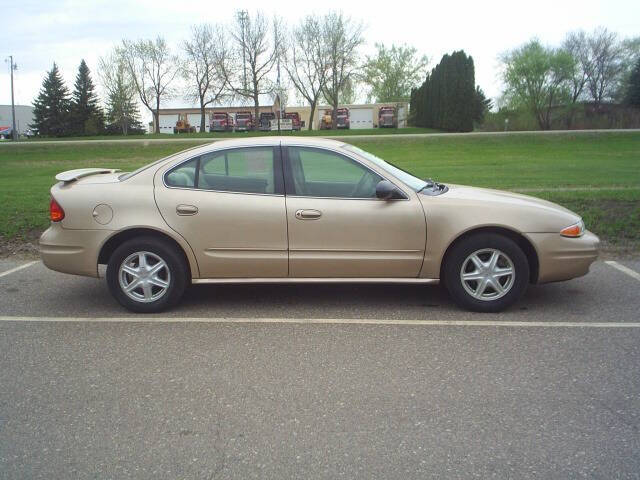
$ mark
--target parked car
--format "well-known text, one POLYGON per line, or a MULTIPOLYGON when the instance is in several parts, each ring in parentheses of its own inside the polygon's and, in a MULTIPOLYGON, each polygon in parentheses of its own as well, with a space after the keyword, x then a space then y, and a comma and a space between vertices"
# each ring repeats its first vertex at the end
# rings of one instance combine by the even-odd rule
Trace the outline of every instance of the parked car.
POLYGON ((300 131, 301 129, 301 121, 300 116, 298 112, 287 112, 283 115, 285 119, 290 119, 292 122, 292 130, 296 131, 300 131))
POLYGON ((271 112, 262 112, 260 115, 259 130, 262 131, 270 131, 271 129, 271 120, 274 120, 276 117, 275 113, 271 112))
POLYGON ((380 107, 378 117, 378 126, 381 128, 387 127, 390 128, 398 128, 397 115, 397 109, 393 106, 384 106, 380 107))
POLYGON ((254 127, 254 123, 253 114, 250 112, 244 111, 246 112, 237 112, 235 118, 235 131, 251 131, 254 127))
POLYGON ((127 173, 105 168, 87 168, 59 173, 51 190, 50 212, 51 224, 39 240, 40 253, 45 266, 61 272, 98 277, 100 264, 106 264, 107 284, 115 299, 132 312, 156 312, 176 304, 191 283, 337 282, 408 283, 434 284, 442 281, 455 301, 464 308, 482 312, 498 312, 520 299, 529 283, 548 283, 585 275, 597 256, 598 238, 586 229, 580 216, 551 202, 518 194, 422 180, 359 148, 338 141, 301 137, 262 137, 239 140, 226 140, 186 150, 127 173))
POLYGON ((336 129, 350 129, 350 113, 348 108, 338 108, 336 111, 336 129))
POLYGON ((233 131, 233 118, 229 113, 225 112, 215 112, 210 115, 210 131, 225 132, 229 132, 233 131))

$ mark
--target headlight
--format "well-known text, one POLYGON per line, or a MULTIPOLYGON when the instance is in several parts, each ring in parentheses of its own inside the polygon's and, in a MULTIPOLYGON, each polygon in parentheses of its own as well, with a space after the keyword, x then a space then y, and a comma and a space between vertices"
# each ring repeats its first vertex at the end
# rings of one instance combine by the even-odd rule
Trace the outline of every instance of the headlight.
POLYGON ((571 237, 573 238, 582 236, 584 234, 585 226, 582 219, 577 223, 572 225, 565 228, 561 230, 560 234, 565 237, 571 237))

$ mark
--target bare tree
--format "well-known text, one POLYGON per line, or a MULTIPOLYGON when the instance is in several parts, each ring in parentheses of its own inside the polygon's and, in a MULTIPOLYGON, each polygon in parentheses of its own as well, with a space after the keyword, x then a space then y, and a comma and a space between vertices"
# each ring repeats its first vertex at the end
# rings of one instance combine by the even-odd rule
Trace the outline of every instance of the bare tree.
POLYGON ((296 27, 291 30, 287 43, 285 68, 290 79, 297 92, 311 105, 308 129, 312 131, 315 110, 327 77, 328 65, 327 51, 325 47, 322 35, 322 24, 316 16, 309 15, 296 27))
POLYGON ((229 61, 229 55, 223 29, 217 25, 202 24, 192 26, 190 40, 183 41, 183 47, 186 57, 182 67, 182 73, 188 84, 188 98, 199 102, 201 116, 200 125, 200 131, 204 133, 206 126, 206 119, 205 110, 206 106, 218 102, 224 98, 227 84, 224 73, 224 64, 229 61))
POLYGON ((239 12, 231 32, 234 43, 235 50, 232 54, 231 62, 225 64, 223 70, 226 82, 234 93, 244 98, 253 100, 256 121, 259 113, 259 96, 266 94, 272 94, 272 88, 267 76, 272 70, 277 59, 277 41, 273 42, 267 19, 261 12, 256 12, 252 17, 245 12, 239 12), (241 61, 247 63, 241 66, 241 61))
POLYGON ((571 80, 572 84, 571 97, 571 103, 575 104, 582 95, 590 75, 592 75, 593 64, 589 52, 589 39, 584 31, 575 31, 567 34, 562 46, 563 50, 569 53, 575 60, 575 68, 571 80))
POLYGON ((323 94, 333 108, 332 121, 332 128, 336 129, 336 113, 339 103, 341 92, 354 74, 358 66, 358 49, 364 42, 362 24, 356 23, 348 17, 344 17, 342 13, 331 12, 323 18, 322 39, 325 43, 327 50, 328 70, 326 82, 322 89, 323 94))
POLYGON ((159 110, 162 97, 169 97, 173 94, 169 88, 179 71, 177 57, 171 53, 163 37, 158 37, 154 40, 141 40, 134 42, 127 40, 123 40, 119 52, 130 74, 141 101, 153 114, 155 127, 154 132, 159 134, 159 110))
POLYGON ((598 107, 605 100, 613 95, 624 69, 623 61, 624 55, 623 49, 619 41, 615 32, 610 32, 605 28, 597 28, 588 39, 589 62, 591 62, 591 67, 587 79, 587 86, 594 102, 598 107))

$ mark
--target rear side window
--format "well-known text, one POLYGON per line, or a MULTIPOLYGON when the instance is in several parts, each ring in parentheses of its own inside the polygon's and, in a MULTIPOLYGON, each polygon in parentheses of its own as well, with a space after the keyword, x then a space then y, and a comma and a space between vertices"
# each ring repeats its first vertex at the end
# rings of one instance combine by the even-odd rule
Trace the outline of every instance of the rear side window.
POLYGON ((197 171, 198 157, 190 160, 175 167, 168 172, 165 177, 165 182, 168 186, 188 188, 194 188, 196 171, 197 171))
POLYGON ((226 150, 203 155, 200 158, 197 188, 208 190, 248 193, 275 194, 274 169, 274 149, 270 147, 253 147, 226 150))

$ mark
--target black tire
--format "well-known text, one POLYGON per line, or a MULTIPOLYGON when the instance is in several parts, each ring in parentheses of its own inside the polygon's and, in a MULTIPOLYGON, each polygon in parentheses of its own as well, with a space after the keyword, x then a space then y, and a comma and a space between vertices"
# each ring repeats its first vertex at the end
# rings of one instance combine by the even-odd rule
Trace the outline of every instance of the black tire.
POLYGON ((106 276, 109 289, 114 298, 123 306, 129 310, 138 313, 156 313, 172 307, 180 300, 189 282, 189 270, 183 255, 176 248, 168 242, 158 238, 147 236, 143 236, 126 241, 115 250, 109 259, 106 276), (125 260, 137 252, 148 252, 164 261, 166 268, 163 272, 168 280, 168 286, 160 297, 152 301, 137 301, 124 292, 120 282, 120 268, 125 260))
POLYGON ((481 233, 465 238, 457 243, 448 253, 444 261, 443 269, 444 283, 452 298, 460 307, 477 312, 499 312, 509 307, 519 300, 525 292, 529 283, 530 275, 529 263, 526 256, 517 243, 505 236, 492 233, 481 233), (479 284, 473 280, 465 282, 466 288, 461 277, 462 269, 468 265, 467 259, 473 254, 477 252, 481 255, 491 256, 491 252, 482 252, 485 250, 494 249, 505 255, 499 260, 505 263, 505 268, 509 268, 507 260, 511 260, 515 274, 512 279, 500 277, 500 282, 505 282, 506 293, 501 293, 489 284, 487 288, 487 296, 496 295, 495 299, 488 298, 482 299, 474 297, 467 289, 468 288, 476 292, 480 290, 479 284))

